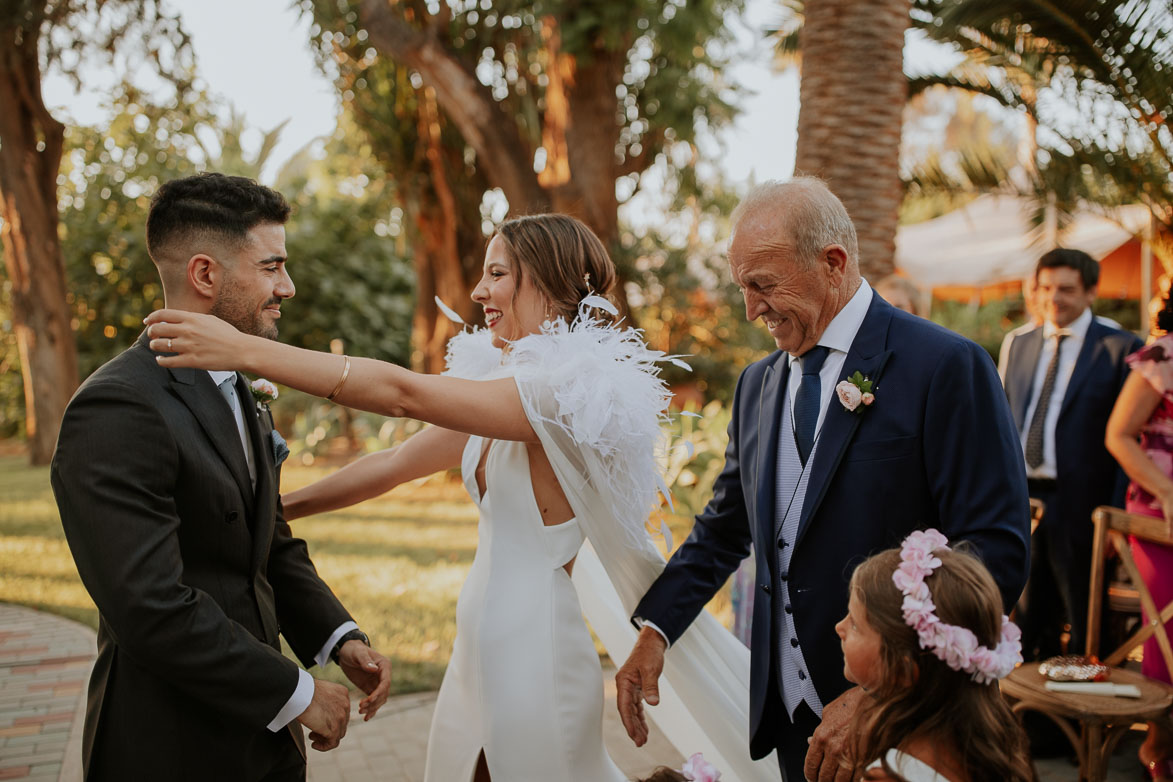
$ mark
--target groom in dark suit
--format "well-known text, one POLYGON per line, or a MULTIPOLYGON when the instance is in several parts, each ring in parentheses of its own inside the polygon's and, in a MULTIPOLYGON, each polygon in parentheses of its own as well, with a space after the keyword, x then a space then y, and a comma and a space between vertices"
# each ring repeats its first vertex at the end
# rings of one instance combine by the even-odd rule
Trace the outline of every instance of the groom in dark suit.
MULTIPOLYGON (((332 749, 346 732, 350 698, 344 685, 316 680, 281 653, 279 633, 306 667, 335 660, 366 695, 359 708, 369 718, 385 700, 390 686, 390 663, 367 645, 366 638, 316 572, 301 541, 282 518, 278 490, 280 462, 288 452, 265 405, 255 401, 242 376, 235 373, 159 367, 146 337, 98 370, 81 387, 66 410, 50 475, 66 535, 81 578, 99 609, 98 654, 90 684, 82 747, 86 780, 294 781, 306 778, 304 724, 316 750, 332 749)), ((147 226, 148 249, 162 279, 167 306, 215 314, 244 332, 276 339, 281 302, 295 293, 285 267, 284 226, 290 208, 279 194, 248 179, 208 173, 167 183, 154 196, 147 226)))
POLYGON ((868 555, 897 545, 912 530, 935 526, 952 540, 967 540, 993 573, 1008 608, 1017 597, 1027 576, 1029 516, 1024 470, 1011 415, 990 357, 972 341, 887 305, 859 275, 855 230, 840 201, 818 179, 802 178, 756 187, 735 211, 729 253, 731 275, 744 294, 748 320, 762 319, 780 350, 744 370, 735 392, 725 467, 715 482, 713 498, 697 518, 693 530, 636 608, 634 620, 643 627, 630 657, 617 674, 618 706, 627 731, 639 745, 647 738, 641 700, 658 703, 657 682, 666 652, 754 546, 758 574, 751 639, 750 752, 757 759, 777 748, 785 779, 848 780, 843 751, 848 725, 862 693, 843 678, 843 657, 834 624, 847 613, 848 583, 853 567, 868 555))
POLYGON ((1082 251, 1059 247, 1041 256, 1036 268, 1036 303, 1045 322, 1014 339, 1008 351, 1005 382, 1006 392, 1021 439, 1030 495, 1045 502, 1044 515, 1033 537, 1031 575, 1018 612, 1025 659, 1041 659, 1060 653, 1060 637, 1066 623, 1071 624, 1067 650, 1082 654, 1085 646, 1093 530, 1091 515, 1095 507, 1105 504, 1123 507, 1127 479, 1105 446, 1106 423, 1129 371, 1125 358, 1144 344, 1133 334, 1102 324, 1090 310, 1098 285, 1099 263, 1082 251))

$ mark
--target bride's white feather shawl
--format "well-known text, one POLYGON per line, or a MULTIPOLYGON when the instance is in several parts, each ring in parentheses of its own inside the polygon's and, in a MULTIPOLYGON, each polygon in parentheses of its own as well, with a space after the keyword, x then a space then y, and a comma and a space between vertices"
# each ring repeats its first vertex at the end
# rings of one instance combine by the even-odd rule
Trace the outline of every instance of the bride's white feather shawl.
POLYGON ((666 491, 657 457, 664 444, 661 422, 665 420, 671 395, 659 375, 658 362, 668 360, 662 352, 648 349, 638 330, 608 325, 591 317, 585 306, 571 325, 560 319, 543 324, 542 331, 511 342, 507 351, 493 347, 491 333, 483 329, 459 333, 449 342, 445 374, 468 379, 515 378, 531 423, 550 425, 572 440, 585 473, 580 477, 593 483, 609 501, 611 515, 631 542, 642 548, 647 539, 646 522, 657 503, 657 490, 666 491))

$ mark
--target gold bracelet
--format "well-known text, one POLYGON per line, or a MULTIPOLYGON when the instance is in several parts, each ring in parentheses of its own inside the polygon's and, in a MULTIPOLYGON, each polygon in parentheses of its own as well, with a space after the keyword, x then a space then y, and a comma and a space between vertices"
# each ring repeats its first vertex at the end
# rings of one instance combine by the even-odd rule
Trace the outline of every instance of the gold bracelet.
POLYGON ((341 375, 337 384, 326 398, 330 401, 334 400, 341 390, 346 382, 350 371, 351 361, 349 356, 344 356, 344 363, 341 375))

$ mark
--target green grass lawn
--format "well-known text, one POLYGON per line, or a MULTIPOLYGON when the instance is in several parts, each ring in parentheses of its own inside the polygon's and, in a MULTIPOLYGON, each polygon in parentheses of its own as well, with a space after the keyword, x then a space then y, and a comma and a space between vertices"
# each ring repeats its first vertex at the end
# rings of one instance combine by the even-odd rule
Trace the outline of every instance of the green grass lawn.
MULTIPOLYGON (((294 533, 306 540, 316 567, 371 639, 374 646, 392 660, 394 694, 438 688, 455 635, 454 615, 458 593, 473 559, 476 543, 477 512, 458 482, 439 475, 423 483, 406 486, 350 509, 293 522, 294 533)), ((57 613, 96 627, 97 611, 81 583, 66 543, 48 481, 48 468, 30 468, 23 457, 0 455, 0 601, 18 603, 57 613)), ((330 470, 287 465, 283 472, 284 489, 291 490, 326 475, 330 470)), ((727 591, 717 596, 709 608, 728 623, 730 610, 727 591)), ((691 519, 668 518, 677 544, 687 535, 691 519)), ((340 670, 331 665, 326 677, 342 680, 340 670)))

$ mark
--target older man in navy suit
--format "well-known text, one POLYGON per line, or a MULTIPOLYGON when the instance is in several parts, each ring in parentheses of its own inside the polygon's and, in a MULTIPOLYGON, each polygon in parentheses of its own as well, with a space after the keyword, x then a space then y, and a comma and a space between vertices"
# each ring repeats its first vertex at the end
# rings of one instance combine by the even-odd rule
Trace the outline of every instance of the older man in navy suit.
POLYGON ((1082 652, 1085 644, 1092 535, 1091 513, 1098 504, 1123 505, 1126 478, 1104 445, 1107 420, 1129 370, 1124 359, 1143 344, 1135 335, 1109 326, 1094 318, 1090 307, 1095 298, 1100 266, 1089 256, 1079 250, 1059 248, 1046 253, 1036 265, 1036 302, 1045 323, 1014 339, 1006 361, 1006 391, 1018 429, 1027 470, 1029 493, 1045 503, 1045 513, 1033 538, 1031 576, 1018 615, 1026 659, 1040 659, 1058 653, 1064 624, 1070 624, 1069 650, 1082 652))
POLYGON ((968 540, 993 573, 1008 607, 1017 598, 1027 575, 1029 518, 1025 476, 1016 432, 992 360, 972 341, 887 305, 859 275, 855 228, 839 200, 817 179, 801 178, 757 187, 736 210, 729 254, 731 273, 744 295, 749 320, 762 319, 780 350, 744 370, 735 393, 725 466, 691 533, 637 607, 634 619, 642 628, 634 650, 617 675, 619 712, 637 745, 647 738, 641 700, 658 703, 657 682, 668 645, 678 638, 755 544, 758 581, 752 628, 750 751, 756 759, 777 748, 785 779, 847 780, 851 764, 843 762, 847 726, 862 692, 844 680, 842 651, 833 626, 847 611, 848 583, 853 567, 870 554, 896 545, 915 528, 937 527, 953 540, 968 540), (873 397, 865 404, 851 388, 842 398, 835 387, 869 380, 873 397))

